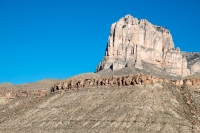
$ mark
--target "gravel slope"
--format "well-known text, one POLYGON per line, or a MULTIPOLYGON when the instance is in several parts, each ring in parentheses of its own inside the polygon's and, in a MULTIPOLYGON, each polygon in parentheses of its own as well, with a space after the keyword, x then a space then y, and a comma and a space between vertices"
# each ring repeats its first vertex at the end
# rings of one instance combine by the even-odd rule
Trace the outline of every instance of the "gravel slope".
POLYGON ((42 99, 26 108, 23 107, 16 109, 15 105, 19 102, 23 101, 23 99, 14 100, 10 101, 7 105, 1 106, 0 118, 4 118, 4 120, 0 122, 0 132, 8 133, 17 132, 41 132, 45 133, 54 132, 124 132, 145 133, 150 132, 154 133, 158 132, 167 133, 187 133, 198 132, 197 127, 199 123, 198 119, 200 115, 199 108, 199 100, 200 86, 193 86, 193 88, 178 88, 168 84, 157 83, 155 84, 133 86, 120 88, 116 87, 89 88, 77 91, 69 91, 63 94, 52 94, 42 99), (12 107, 14 112, 5 110, 9 108, 12 107), (11 116, 6 118, 5 116, 11 116))

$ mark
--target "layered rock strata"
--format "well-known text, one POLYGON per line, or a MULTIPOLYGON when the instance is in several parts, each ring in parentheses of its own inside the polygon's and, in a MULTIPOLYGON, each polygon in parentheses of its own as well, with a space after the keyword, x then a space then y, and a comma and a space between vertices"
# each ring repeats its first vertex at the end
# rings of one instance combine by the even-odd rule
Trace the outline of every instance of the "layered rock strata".
POLYGON ((148 21, 144 19, 140 20, 131 16, 132 15, 127 15, 122 18, 117 22, 112 24, 108 41, 106 49, 105 55, 101 63, 96 67, 96 72, 102 71, 100 70, 105 69, 111 68, 113 70, 117 70, 126 67, 134 67, 138 68, 143 69, 141 61, 143 61, 154 64, 165 69, 165 71, 174 75, 186 76, 190 74, 190 70, 187 67, 187 63, 186 58, 182 56, 179 48, 174 48, 173 40, 169 30, 160 26, 153 25, 148 21))
POLYGON ((127 86, 131 85, 144 84, 155 83, 159 81, 163 82, 163 81, 167 82, 169 81, 164 79, 153 77, 154 76, 140 75, 134 75, 136 76, 130 75, 126 75, 128 76, 107 76, 103 77, 91 78, 71 80, 70 79, 63 81, 59 82, 53 86, 51 92, 74 89, 77 89, 91 87, 109 86, 127 86))
POLYGON ((24 97, 29 97, 40 98, 48 95, 50 93, 46 90, 27 90, 23 89, 25 90, 19 89, 2 89, 1 87, 0 92, 0 98, 11 99, 13 99, 17 97, 21 98, 24 97))
POLYGON ((112 86, 124 86, 139 85, 143 85, 160 82, 163 83, 169 83, 174 84, 174 85, 179 87, 187 85, 200 85, 200 79, 193 79, 169 80, 163 78, 159 78, 152 76, 140 74, 141 75, 135 75, 117 76, 109 76, 92 78, 81 79, 83 78, 77 79, 68 79, 64 81, 61 81, 57 83, 52 87, 51 92, 62 92, 68 90, 72 90, 91 87, 112 86))

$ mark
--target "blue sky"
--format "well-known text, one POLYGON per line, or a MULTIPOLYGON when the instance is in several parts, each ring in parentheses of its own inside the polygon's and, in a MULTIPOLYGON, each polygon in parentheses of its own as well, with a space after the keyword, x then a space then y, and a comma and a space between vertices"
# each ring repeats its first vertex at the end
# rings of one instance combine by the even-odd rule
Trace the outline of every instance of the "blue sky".
POLYGON ((163 26, 169 29, 172 35, 176 47, 180 47, 182 51, 196 52, 200 52, 200 1, 198 0, 146 0, 95 0, 70 0, 72 1, 64 0, 0 0, 0 63, 0 83, 5 82, 11 82, 15 84, 19 84, 29 82, 33 82, 47 78, 55 78, 62 79, 81 73, 90 72, 94 72, 96 67, 104 55, 105 50, 111 24, 127 14, 129 14, 140 19, 147 19, 152 23, 158 25, 163 26))

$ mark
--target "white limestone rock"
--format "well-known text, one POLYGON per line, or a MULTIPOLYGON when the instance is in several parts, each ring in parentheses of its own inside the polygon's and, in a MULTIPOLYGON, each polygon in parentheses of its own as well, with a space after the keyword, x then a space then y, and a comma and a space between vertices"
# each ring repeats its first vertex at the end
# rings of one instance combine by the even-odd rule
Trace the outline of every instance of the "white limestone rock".
POLYGON ((161 26, 157 26, 152 24, 148 21, 144 19, 139 20, 135 18, 130 15, 127 15, 111 25, 110 34, 108 41, 105 55, 101 63, 98 65, 96 70, 97 72, 103 69, 112 68, 113 70, 117 70, 126 67, 134 67, 138 68, 143 69, 141 62, 144 61, 150 63, 155 64, 159 67, 163 67, 166 68, 166 71, 175 75, 187 76, 191 73, 187 67, 187 62, 180 52, 180 49, 178 48, 175 49, 172 37, 169 31, 161 26))

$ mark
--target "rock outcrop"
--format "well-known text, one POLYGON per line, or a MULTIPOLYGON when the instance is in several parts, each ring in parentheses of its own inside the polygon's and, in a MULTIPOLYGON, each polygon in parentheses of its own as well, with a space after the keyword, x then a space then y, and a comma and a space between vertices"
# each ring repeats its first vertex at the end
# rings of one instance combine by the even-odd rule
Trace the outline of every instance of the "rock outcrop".
POLYGON ((186 64, 188 64, 188 68, 190 69, 191 74, 193 74, 200 73, 200 53, 194 52, 188 53, 190 52, 182 52, 182 54, 185 58, 186 57, 188 63, 186 64))
POLYGON ((13 99, 17 97, 29 97, 40 98, 48 95, 48 91, 46 90, 30 90, 22 89, 24 90, 20 89, 2 89, 1 87, 0 92, 0 98, 11 99, 13 99))
POLYGON ((88 78, 72 79, 68 79, 64 81, 61 81, 57 83, 52 87, 51 92, 60 92, 68 90, 85 88, 89 87, 93 87, 110 86, 127 86, 134 85, 147 84, 159 82, 166 82, 168 83, 169 81, 165 79, 159 78, 152 76, 145 75, 139 74, 138 75, 134 75, 116 76, 112 76, 98 77, 88 78))
POLYGON ((185 76, 189 75, 191 73, 187 67, 187 63, 186 58, 182 56, 179 48, 174 48, 174 45, 172 37, 169 31, 163 27, 154 25, 144 19, 140 20, 131 16, 132 15, 127 15, 122 18, 117 22, 112 24, 106 50, 105 55, 101 63, 97 66, 96 73, 104 69, 110 68, 113 70, 117 70, 126 67, 134 67, 138 68, 143 69, 142 61, 157 65, 157 66, 165 69, 165 71, 174 75, 185 76))
POLYGON ((2 104, 1 100, 3 101, 7 100, 6 101, 26 98, 29 99, 39 99, 43 97, 45 97, 49 95, 50 91, 49 91, 52 86, 56 83, 60 81, 59 80, 51 79, 44 79, 46 80, 41 80, 37 82, 33 83, 22 84, 20 85, 15 85, 10 83, 6 83, 0 84, 0 105, 2 104))
POLYGON ((98 77, 84 78, 68 79, 64 81, 61 81, 57 83, 52 87, 51 91, 52 93, 57 92, 63 92, 69 90, 74 90, 91 87, 113 86, 117 86, 118 87, 122 86, 141 85, 153 84, 158 82, 165 83, 170 83, 178 87, 196 85, 200 85, 200 79, 198 78, 187 79, 173 80, 168 80, 163 78, 159 78, 154 76, 139 74, 137 75, 133 75, 115 76, 104 76, 98 77))

